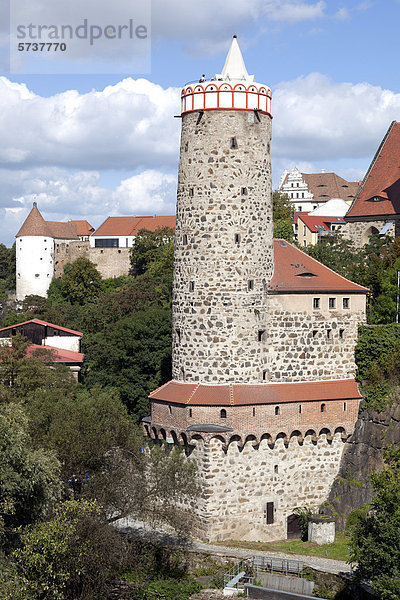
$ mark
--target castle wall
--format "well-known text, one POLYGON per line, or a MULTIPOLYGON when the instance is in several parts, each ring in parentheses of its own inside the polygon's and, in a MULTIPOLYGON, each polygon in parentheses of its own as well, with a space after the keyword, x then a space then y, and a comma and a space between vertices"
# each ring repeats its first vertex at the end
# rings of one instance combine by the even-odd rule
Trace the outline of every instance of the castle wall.
POLYGON ((272 382, 311 381, 329 379, 345 379, 354 377, 356 369, 354 354, 359 324, 365 321, 365 295, 347 295, 314 293, 316 294, 301 294, 273 295, 268 297, 268 318, 264 344, 268 345, 268 355, 266 379, 272 382), (337 310, 328 309, 329 298, 335 298, 337 310), (320 298, 320 309, 315 311, 312 307, 314 298, 320 298), (349 298, 349 309, 343 309, 343 298, 349 298))
POLYGON ((306 506, 317 507, 328 498, 329 491, 338 470, 345 445, 338 432, 329 443, 324 433, 314 443, 309 435, 301 444, 294 436, 286 446, 283 439, 278 439, 274 446, 269 445, 267 439, 263 439, 258 446, 249 441, 242 449, 237 442, 231 442, 225 454, 222 442, 215 437, 208 444, 199 439, 191 456, 198 462, 205 486, 199 513, 203 526, 203 537, 211 541, 234 540, 269 541, 287 538, 287 519, 293 512, 294 508, 306 506), (273 503, 273 523, 267 524, 266 509, 269 502, 273 503))
MULTIPOLYGON (((151 421, 153 426, 159 431, 163 429, 168 437, 180 438, 180 432, 195 424, 213 424, 231 428, 232 432, 221 434, 227 445, 232 437, 239 438, 243 444, 248 435, 252 435, 258 442, 264 435, 273 441, 282 434, 288 439, 295 430, 304 437, 309 430, 317 437, 323 429, 333 435, 338 427, 348 436, 353 431, 358 412, 359 399, 336 400, 280 403, 279 405, 271 404, 254 405, 249 395, 249 405, 239 406, 190 406, 167 403, 153 400, 151 421), (226 418, 221 418, 221 407, 226 411, 226 418), (276 408, 280 409, 276 415, 276 408)), ((187 439, 191 437, 191 433, 185 432, 187 439)))
POLYGON ((55 261, 54 276, 58 278, 63 275, 65 265, 74 262, 77 258, 82 257, 86 258, 95 264, 103 278, 111 278, 129 274, 130 266, 129 248, 91 248, 89 242, 75 241, 69 242, 60 242, 55 245, 55 261))
POLYGON ((265 346, 257 344, 257 331, 266 314, 265 285, 272 275, 273 268, 270 151, 271 121, 269 116, 261 113, 228 111, 207 111, 182 115, 182 127, 175 240, 175 260, 173 298, 173 378, 180 381, 227 382, 258 382, 264 369, 267 354, 265 346))
POLYGON ((52 237, 32 236, 24 236, 16 239, 16 296, 17 300, 22 300, 29 295, 37 295, 45 297, 53 276, 53 259, 54 241, 52 237))

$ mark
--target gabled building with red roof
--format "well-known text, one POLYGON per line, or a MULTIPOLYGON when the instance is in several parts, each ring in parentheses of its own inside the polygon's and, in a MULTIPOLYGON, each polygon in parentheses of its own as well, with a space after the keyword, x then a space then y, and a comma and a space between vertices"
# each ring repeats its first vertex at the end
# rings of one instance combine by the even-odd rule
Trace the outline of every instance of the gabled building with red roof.
POLYGON ((335 235, 345 223, 343 217, 331 216, 317 216, 301 213, 296 213, 297 235, 297 240, 300 247, 305 248, 314 245, 330 236, 335 235))
POLYGON ((84 356, 80 351, 80 345, 83 334, 81 332, 73 330, 37 319, 32 319, 28 321, 15 324, 0 329, 0 344, 7 345, 11 344, 12 337, 19 334, 32 342, 27 350, 27 356, 35 355, 35 351, 44 348, 51 351, 51 357, 53 362, 67 365, 77 379, 81 368, 84 356))
POLYGON ((91 247, 100 248, 131 248, 134 244, 135 237, 142 228, 152 232, 159 228, 167 227, 175 229, 176 217, 173 215, 161 216, 155 215, 153 216, 132 216, 108 217, 96 231, 91 235, 90 240, 91 247))
POLYGON ((353 201, 361 182, 354 182, 348 181, 333 172, 325 172, 308 174, 300 172, 295 166, 291 172, 285 171, 282 176, 279 186, 279 191, 288 195, 295 207, 295 211, 302 212, 310 212, 323 205, 333 198, 341 198, 349 204, 353 201))
POLYGON ((389 235, 396 237, 400 236, 400 122, 393 121, 385 135, 368 169, 353 203, 345 218, 348 225, 344 231, 345 236, 353 241, 358 248, 365 245, 372 234, 389 235))

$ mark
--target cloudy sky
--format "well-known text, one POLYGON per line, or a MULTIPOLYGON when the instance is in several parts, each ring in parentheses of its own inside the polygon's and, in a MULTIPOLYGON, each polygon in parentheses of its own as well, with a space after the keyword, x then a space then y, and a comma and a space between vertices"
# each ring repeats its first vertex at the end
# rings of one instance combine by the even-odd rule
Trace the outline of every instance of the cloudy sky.
MULTIPOLYGON (((99 41, 98 73, 67 74, 61 59, 55 58, 49 74, 26 74, 10 71, 8 58, 9 32, 6 0, 0 0, 3 18, 0 33, 2 72, 0 79, 0 223, 0 241, 9 245, 35 200, 46 219, 86 218, 96 227, 109 215, 149 214, 170 214, 174 212, 179 139, 179 86, 204 74, 210 76, 221 71, 233 34, 237 34, 248 70, 257 80, 270 86, 273 94, 273 180, 276 188, 283 169, 296 165, 304 172, 335 171, 347 179, 361 179, 391 120, 400 120, 400 79, 398 75, 400 0, 333 1, 325 0, 153 0, 151 8, 151 65, 147 73, 130 72, 126 55, 115 52, 108 64, 99 41)), ((96 6, 122 16, 133 0, 96 0, 96 6)), ((55 0, 36 0, 31 5, 46 12, 46 4, 55 0)), ((32 66, 22 65, 19 70, 32 73, 32 66)), ((83 18, 77 1, 75 18, 83 18)))

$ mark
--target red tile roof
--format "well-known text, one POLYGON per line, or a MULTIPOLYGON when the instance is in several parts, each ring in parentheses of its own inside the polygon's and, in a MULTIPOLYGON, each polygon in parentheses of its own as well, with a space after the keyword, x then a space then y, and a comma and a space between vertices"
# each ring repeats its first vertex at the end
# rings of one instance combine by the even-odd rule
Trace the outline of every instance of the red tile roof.
POLYGON ((326 217, 309 215, 306 213, 297 213, 298 217, 298 221, 302 221, 308 228, 311 232, 330 231, 328 224, 336 224, 341 225, 346 223, 342 217, 326 217))
POLYGON ((86 220, 70 220, 69 222, 76 226, 76 232, 78 236, 88 236, 95 231, 95 228, 91 226, 89 222, 86 220))
POLYGON ((34 203, 33 207, 15 237, 32 236, 49 237, 61 239, 78 239, 76 226, 71 221, 69 222, 45 221, 38 209, 36 203, 34 203))
MULTIPOLYGON (((355 196, 361 182, 351 182, 344 179, 335 173, 331 172, 327 173, 322 172, 313 174, 301 173, 303 181, 307 184, 308 189, 313 195, 315 201, 320 202, 324 202, 329 200, 332 198, 341 198, 345 200, 352 200, 355 196)), ((290 173, 288 173, 285 178, 280 188, 282 191, 282 185, 287 184, 290 173)), ((308 200, 305 199, 297 199, 298 203, 302 200, 304 202, 308 200)), ((296 191, 294 187, 292 191, 296 191)))
POLYGON ((47 223, 43 218, 37 207, 34 202, 33 207, 24 222, 20 229, 16 235, 16 237, 29 236, 47 236, 52 237, 51 231, 47 223))
POLYGON ((69 364, 68 363, 83 363, 84 354, 70 350, 62 349, 44 345, 31 344, 27 349, 26 355, 29 357, 36 351, 45 349, 43 350, 51 351, 52 359, 53 362, 69 364))
POLYGON ((132 236, 136 235, 140 229, 145 229, 150 231, 154 231, 160 227, 166 227, 175 228, 176 218, 173 214, 168 216, 140 216, 136 217, 132 216, 118 217, 108 217, 104 223, 93 233, 93 237, 102 236, 132 236))
POLYGON ((377 151, 365 176, 360 189, 350 209, 345 217, 346 221, 359 220, 355 217, 372 217, 400 215, 400 123, 393 120, 377 151), (382 200, 374 201, 376 197, 382 200))
POLYGON ((261 404, 275 404, 295 402, 320 401, 343 399, 357 399, 361 398, 356 382, 353 378, 345 380, 337 380, 289 383, 241 384, 212 385, 177 382, 172 380, 162 386, 150 394, 150 399, 171 403, 201 406, 207 405, 212 406, 231 406, 261 404))
POLYGON ((303 252, 283 239, 274 240, 274 273, 272 278, 268 285, 268 293, 316 292, 357 293, 367 293, 368 288, 352 282, 348 280, 314 259, 303 252))
POLYGON ((81 336, 82 338, 83 333, 70 329, 37 319, 32 319, 27 321, 11 325, 0 329, 0 331, 5 331, 20 326, 30 323, 35 323, 44 326, 48 326, 53 328, 59 330, 63 331, 72 335, 81 336))

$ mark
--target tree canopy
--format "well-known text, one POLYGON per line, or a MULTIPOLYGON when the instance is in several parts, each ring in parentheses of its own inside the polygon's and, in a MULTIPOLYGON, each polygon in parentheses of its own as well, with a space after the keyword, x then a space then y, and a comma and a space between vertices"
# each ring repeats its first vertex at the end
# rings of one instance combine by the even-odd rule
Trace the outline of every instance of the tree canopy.
POLYGON ((351 533, 351 561, 357 563, 356 576, 369 581, 381 600, 400 600, 400 447, 391 447, 385 454, 385 466, 382 472, 374 473, 371 477, 371 482, 374 493, 374 497, 371 503, 371 508, 367 514, 353 525, 351 533))

